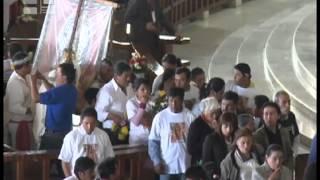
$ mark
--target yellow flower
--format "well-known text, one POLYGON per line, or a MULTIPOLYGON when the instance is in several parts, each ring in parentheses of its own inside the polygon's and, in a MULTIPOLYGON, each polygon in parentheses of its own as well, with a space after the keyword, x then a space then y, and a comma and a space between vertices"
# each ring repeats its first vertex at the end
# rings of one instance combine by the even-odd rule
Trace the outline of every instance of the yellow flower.
POLYGON ((120 134, 127 135, 128 135, 129 131, 127 126, 123 126, 122 128, 121 126, 120 134))
POLYGON ((159 94, 160 97, 164 97, 166 94, 167 93, 163 90, 161 90, 160 89, 159 94))

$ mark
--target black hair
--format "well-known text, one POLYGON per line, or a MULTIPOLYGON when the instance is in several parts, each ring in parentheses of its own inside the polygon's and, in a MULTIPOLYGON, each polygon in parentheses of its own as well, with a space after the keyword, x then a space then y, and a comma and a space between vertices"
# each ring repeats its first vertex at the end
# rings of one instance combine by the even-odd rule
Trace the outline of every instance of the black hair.
POLYGON ((277 112, 280 116, 281 112, 280 108, 278 104, 274 102, 268 102, 263 105, 263 109, 265 109, 267 107, 274 107, 272 108, 276 109, 277 112))
POLYGON ((223 89, 225 86, 225 82, 222 78, 218 77, 213 77, 215 78, 210 79, 207 86, 207 97, 210 93, 210 91, 218 92, 222 90, 223 90, 223 89))
POLYGON ((76 75, 76 69, 75 69, 73 64, 71 63, 63 63, 59 65, 60 70, 61 68, 61 73, 66 76, 67 80, 67 83, 70 84, 74 83, 76 75))
MULTIPOLYGON (((18 60, 24 59, 24 58, 28 57, 28 54, 24 52, 20 51, 21 52, 16 52, 14 56, 12 57, 12 61, 14 62, 18 60)), ((31 62, 29 61, 22 64, 16 65, 14 65, 14 69, 16 70, 20 70, 19 69, 23 68, 23 66, 28 64, 31 62)))
POLYGON ((199 75, 205 74, 205 72, 203 71, 204 70, 199 67, 196 67, 192 69, 191 72, 191 79, 193 79, 193 80, 199 75))
POLYGON ((248 74, 250 78, 251 76, 251 71, 250 66, 246 63, 239 63, 235 65, 234 68, 235 69, 239 71, 244 75, 244 74, 248 74))
POLYGON ((113 65, 110 59, 109 61, 109 58, 105 58, 103 59, 102 59, 101 63, 107 64, 108 65, 112 67, 113 65))
POLYGON ((116 159, 114 158, 108 158, 104 160, 98 165, 97 169, 98 175, 99 173, 100 178, 108 178, 112 175, 115 174, 116 170, 116 159))
POLYGON ((180 100, 184 100, 184 89, 182 88, 178 88, 174 87, 170 89, 169 92, 168 97, 178 97, 182 99, 180 100))
POLYGON ((233 131, 231 132, 231 136, 233 139, 235 131, 238 129, 237 118, 236 114, 231 112, 225 112, 223 113, 219 116, 219 126, 218 133, 222 136, 223 136, 222 131, 222 125, 224 124, 228 124, 232 126, 233 127, 233 131))
POLYGON ((133 84, 133 87, 135 91, 137 91, 141 85, 146 85, 150 90, 150 85, 148 80, 144 78, 139 78, 135 79, 135 80, 133 84))
POLYGON ((83 117, 92 117, 96 119, 97 119, 97 112, 94 107, 86 107, 81 113, 81 117, 80 115, 81 121, 85 118, 83 117))
POLYGON ((159 86, 159 89, 162 90, 163 90, 164 86, 164 82, 165 82, 170 79, 173 78, 174 78, 175 72, 175 70, 171 69, 165 69, 164 74, 163 72, 162 80, 159 86))
POLYGON ((182 67, 182 65, 181 58, 178 58, 177 56, 177 67, 182 67))
POLYGON ((187 178, 191 178, 193 180, 206 180, 207 178, 206 179, 206 174, 204 170, 201 166, 192 166, 188 168, 185 173, 185 177, 187 178))
POLYGON ((94 170, 95 166, 95 163, 91 158, 87 157, 80 157, 76 160, 74 168, 74 174, 76 175, 79 180, 80 176, 79 178, 79 172, 83 172, 87 170, 91 170, 90 169, 94 170))
POLYGON ((122 75, 123 73, 131 71, 131 70, 130 66, 126 63, 122 62, 120 62, 116 64, 115 70, 115 74, 118 75, 122 75))
POLYGON ((24 51, 22 45, 18 43, 11 43, 7 46, 10 46, 8 47, 10 55, 12 57, 18 52, 24 51))
POLYGON ((239 100, 239 98, 238 94, 232 91, 228 91, 223 94, 223 98, 221 99, 229 100, 233 101, 236 105, 237 104, 239 100))
POLYGON ((99 89, 97 88, 88 88, 85 92, 84 96, 88 104, 91 104, 94 99, 96 99, 97 94, 99 91, 99 89))
POLYGON ((272 152, 277 151, 283 152, 283 151, 282 147, 278 144, 270 144, 267 148, 266 153, 265 151, 266 156, 270 157, 268 156, 270 156, 272 152))
POLYGON ((177 65, 177 59, 175 55, 173 54, 166 54, 162 57, 162 62, 165 63, 163 62, 173 65, 177 65))
MULTIPOLYGON (((237 144, 236 144, 238 139, 240 139, 240 138, 245 136, 246 137, 251 137, 253 142, 253 140, 254 140, 252 131, 247 128, 239 128, 241 129, 237 129, 237 131, 235 133, 233 143, 233 149, 236 149, 237 148, 237 144)), ((251 149, 251 153, 253 151, 254 147, 254 143, 252 143, 251 149)))
POLYGON ((191 75, 191 73, 189 69, 185 67, 179 67, 181 68, 177 68, 175 72, 175 74, 180 74, 184 73, 185 74, 187 79, 189 80, 191 75))
POLYGON ((268 97, 264 95, 256 95, 254 98, 254 102, 257 109, 261 109, 265 103, 270 101, 268 97))

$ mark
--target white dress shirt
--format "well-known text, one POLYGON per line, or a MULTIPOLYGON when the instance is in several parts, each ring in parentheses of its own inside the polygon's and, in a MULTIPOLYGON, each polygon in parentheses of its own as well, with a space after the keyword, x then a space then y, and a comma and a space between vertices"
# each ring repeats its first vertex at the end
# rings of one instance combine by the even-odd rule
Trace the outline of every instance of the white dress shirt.
POLYGON ((129 97, 123 92, 114 79, 112 79, 112 80, 103 86, 99 91, 97 95, 97 99, 95 107, 96 110, 98 115, 98 120, 103 123, 103 128, 112 128, 113 122, 111 119, 107 119, 107 117, 109 113, 113 113, 118 115, 124 118, 126 118, 126 103, 129 97))
POLYGON ((33 104, 31 98, 30 86, 30 82, 31 80, 29 75, 26 76, 27 81, 22 77, 14 71, 10 77, 7 84, 6 91, 6 103, 9 116, 10 119, 16 121, 21 121, 23 120, 28 121, 32 121, 33 117, 31 114, 26 114, 28 108, 32 109, 33 108, 33 104))

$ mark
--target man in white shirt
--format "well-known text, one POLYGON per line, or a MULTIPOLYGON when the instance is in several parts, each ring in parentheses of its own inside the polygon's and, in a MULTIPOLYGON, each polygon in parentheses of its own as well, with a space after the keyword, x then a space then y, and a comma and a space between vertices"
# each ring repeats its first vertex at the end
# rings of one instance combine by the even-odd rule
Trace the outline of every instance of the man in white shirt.
POLYGON ((120 140, 116 133, 112 132, 112 128, 114 125, 119 126, 123 126, 127 124, 126 109, 126 103, 129 98, 128 95, 127 88, 130 81, 131 74, 132 72, 130 66, 125 63, 121 62, 116 65, 115 70, 114 78, 100 89, 97 95, 96 103, 95 108, 98 114, 98 120, 103 123, 103 128, 108 134, 110 138, 113 145, 120 144, 127 144, 128 138, 124 140, 120 140))
POLYGON ((22 52, 18 52, 13 56, 12 61, 15 70, 11 75, 8 82, 6 89, 5 105, 8 111, 9 119, 4 121, 9 121, 8 125, 11 138, 11 143, 13 147, 19 150, 30 150, 33 143, 32 129, 33 113, 32 115, 33 104, 31 99, 30 86, 30 81, 31 63, 32 59, 26 53, 22 52))
POLYGON ((184 174, 186 170, 190 165, 190 156, 187 151, 186 144, 187 136, 189 127, 194 118, 193 114, 187 109, 183 106, 184 90, 181 88, 172 88, 168 94, 169 98, 168 102, 169 106, 157 114, 156 115, 153 121, 149 137, 149 141, 148 152, 150 157, 153 162, 155 171, 160 175, 160 180, 168 179, 173 178, 180 179, 184 179, 184 174))
POLYGON ((110 157, 115 157, 114 152, 108 135, 102 130, 96 127, 97 113, 95 109, 91 107, 88 107, 82 112, 81 117, 81 125, 70 132, 65 136, 63 144, 58 158, 62 161, 62 166, 65 176, 67 177, 72 175, 72 172, 74 172, 75 162, 79 157, 84 156, 91 158, 96 164, 100 163, 104 159, 110 157))
POLYGON ((191 86, 190 83, 191 73, 189 69, 184 67, 180 67, 182 68, 178 68, 175 73, 175 87, 184 89, 185 90, 184 99, 184 105, 190 110, 192 110, 193 105, 197 103, 199 100, 200 93, 198 88, 194 86, 191 86))
POLYGON ((251 70, 248 64, 244 63, 238 63, 238 64, 234 66, 234 80, 230 80, 226 83, 225 88, 225 92, 230 91, 236 92, 240 97, 239 101, 240 105, 240 108, 242 105, 244 109, 248 109, 246 108, 253 109, 254 107, 254 96, 257 95, 256 88, 255 90, 254 84, 251 80, 251 70))
MULTIPOLYGON (((165 71, 167 69, 171 69, 175 70, 176 69, 178 60, 177 59, 175 55, 171 54, 165 54, 162 58, 162 65, 165 71)), ((159 88, 163 78, 163 73, 159 75, 154 79, 152 86, 152 89, 151 94, 154 95, 159 88)))

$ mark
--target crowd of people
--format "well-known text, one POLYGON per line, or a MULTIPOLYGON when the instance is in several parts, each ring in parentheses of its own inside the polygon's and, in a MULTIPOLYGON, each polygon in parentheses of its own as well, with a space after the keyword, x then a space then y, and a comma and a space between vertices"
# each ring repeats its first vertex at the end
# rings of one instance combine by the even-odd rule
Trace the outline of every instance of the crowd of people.
MULTIPOLYGON (((155 179, 166 180, 225 180, 252 179, 283 180, 292 179, 294 167, 293 146, 300 133, 295 115, 290 109, 290 96, 286 91, 280 90, 272 98, 260 93, 253 82, 250 65, 243 63, 239 63, 233 66, 233 79, 229 80, 222 77, 213 77, 206 82, 207 77, 204 70, 198 67, 191 69, 182 65, 179 58, 167 51, 165 46, 159 41, 159 33, 165 28, 170 35, 180 36, 162 13, 158 1, 150 0, 132 1, 125 15, 125 20, 131 27, 129 37, 136 49, 148 58, 158 60, 165 70, 153 80, 147 77, 136 77, 131 66, 126 62, 113 63, 108 59, 103 59, 97 63, 97 72, 95 80, 84 86, 79 86, 85 78, 81 77, 76 86, 76 69, 73 64, 63 63, 45 76, 38 71, 31 73, 32 53, 25 53, 21 45, 12 42, 8 51, 8 60, 4 61, 4 71, 10 71, 12 65, 13 71, 6 74, 9 78, 6 87, 4 99, 4 142, 19 150, 59 150, 58 159, 52 163, 59 176, 69 180, 113 179, 117 168, 117 164, 113 147, 122 144, 135 144, 147 146, 152 168, 156 175, 155 179), (75 125, 73 120, 74 114, 80 114, 80 124, 75 125)), ((313 140, 305 176, 309 180, 315 178, 316 166, 316 135, 313 140)))
MULTIPOLYGON (((31 74, 31 57, 19 48, 11 58, 14 70, 8 81, 4 100, 8 115, 4 122, 8 130, 5 141, 18 150, 29 150, 33 149, 48 150, 61 150, 57 162, 53 163, 62 174, 69 179, 96 176, 94 169, 95 165, 104 166, 116 166, 114 151, 112 147, 121 144, 140 144, 148 146, 148 153, 159 179, 196 179, 195 177, 206 179, 291 179, 293 174, 293 144, 300 133, 294 113, 290 109, 290 96, 283 90, 277 92, 273 99, 258 93, 251 78, 251 70, 249 65, 245 63, 239 63, 234 66, 234 79, 226 81, 221 77, 215 77, 205 83, 205 73, 201 68, 197 67, 191 70, 187 67, 183 67, 176 56, 172 54, 165 55, 161 60, 165 71, 152 82, 145 78, 135 78, 130 65, 125 62, 119 62, 114 65, 108 60, 101 61, 113 75, 104 71, 101 65, 96 79, 81 97, 86 101, 85 106, 81 109, 80 126, 73 128, 72 116, 76 111, 77 102, 79 95, 75 84, 76 70, 72 64, 64 63, 60 64, 54 74, 54 81, 48 79, 38 71, 31 74), (42 121, 44 132, 33 131, 35 121, 42 121), (39 116, 35 118, 35 102, 45 106, 39 116), (44 85, 44 90, 39 94, 39 84, 44 85)), ((108 176, 116 171, 108 171, 108 176)))

